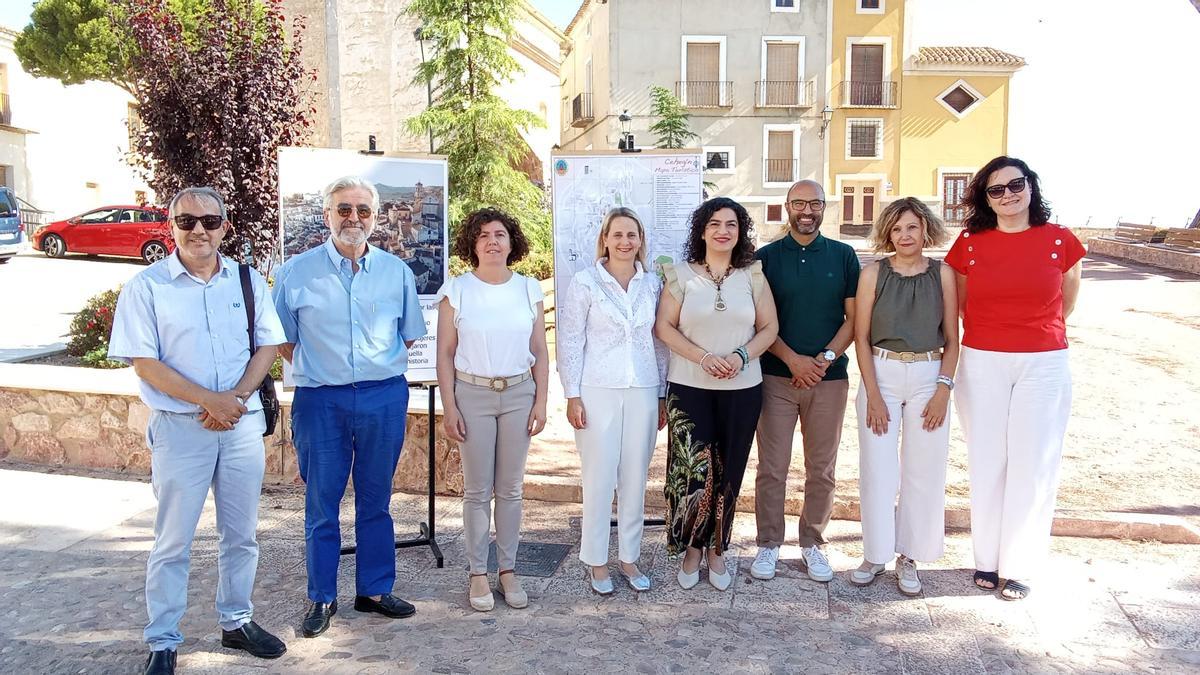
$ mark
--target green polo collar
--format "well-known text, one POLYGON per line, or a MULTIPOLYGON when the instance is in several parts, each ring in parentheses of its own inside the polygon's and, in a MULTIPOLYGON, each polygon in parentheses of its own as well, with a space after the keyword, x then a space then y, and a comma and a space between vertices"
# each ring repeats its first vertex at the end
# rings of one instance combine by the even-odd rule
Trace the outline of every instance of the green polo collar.
POLYGON ((819 251, 825 249, 826 238, 818 232, 816 238, 809 244, 803 247, 796 241, 790 231, 784 237, 784 246, 787 250, 794 251, 800 251, 802 248, 806 251, 819 251))

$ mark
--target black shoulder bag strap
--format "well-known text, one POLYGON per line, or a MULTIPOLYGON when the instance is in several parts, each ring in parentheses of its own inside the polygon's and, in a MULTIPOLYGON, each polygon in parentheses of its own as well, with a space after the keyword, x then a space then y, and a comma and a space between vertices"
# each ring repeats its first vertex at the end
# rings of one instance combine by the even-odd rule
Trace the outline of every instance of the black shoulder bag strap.
MULTIPOLYGON (((256 313, 254 296, 249 266, 245 264, 239 264, 239 273, 244 305, 247 317, 247 329, 251 360, 257 351, 255 335, 255 317, 256 313)), ((264 436, 269 436, 274 433, 279 412, 279 405, 275 392, 273 377, 268 373, 258 387, 266 425, 264 436)))

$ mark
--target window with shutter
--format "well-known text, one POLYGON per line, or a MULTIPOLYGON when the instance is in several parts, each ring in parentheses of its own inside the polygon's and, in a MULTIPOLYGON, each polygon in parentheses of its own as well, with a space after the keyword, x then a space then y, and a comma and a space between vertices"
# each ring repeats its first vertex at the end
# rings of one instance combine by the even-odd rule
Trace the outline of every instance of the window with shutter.
POLYGON ((793 180, 794 167, 793 146, 793 131, 768 131, 766 166, 767 182, 789 182, 793 180))
POLYGON ((720 43, 688 43, 687 48, 686 80, 687 85, 685 102, 689 105, 698 106, 717 106, 721 104, 720 89, 720 43))
POLYGON ((766 208, 766 218, 767 222, 784 222, 784 209, 782 204, 768 204, 766 208))
POLYGON ((799 86, 798 77, 800 52, 798 43, 769 42, 766 46, 766 78, 761 103, 767 105, 799 105, 799 86))
POLYGON ((852 105, 882 105, 884 101, 883 66, 884 62, 884 45, 864 44, 851 45, 851 54, 850 101, 852 105))

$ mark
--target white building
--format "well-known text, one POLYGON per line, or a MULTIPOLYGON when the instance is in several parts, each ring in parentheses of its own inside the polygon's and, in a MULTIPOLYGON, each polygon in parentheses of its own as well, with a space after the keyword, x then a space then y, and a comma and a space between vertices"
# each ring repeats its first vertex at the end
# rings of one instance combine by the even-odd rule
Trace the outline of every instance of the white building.
POLYGON ((48 212, 51 218, 65 218, 105 204, 131 204, 143 200, 153 203, 153 194, 125 159, 129 146, 128 120, 133 100, 125 91, 111 84, 95 82, 65 86, 55 79, 33 77, 24 71, 13 50, 13 42, 19 32, 0 26, 0 182, 12 188, 27 205, 48 212))

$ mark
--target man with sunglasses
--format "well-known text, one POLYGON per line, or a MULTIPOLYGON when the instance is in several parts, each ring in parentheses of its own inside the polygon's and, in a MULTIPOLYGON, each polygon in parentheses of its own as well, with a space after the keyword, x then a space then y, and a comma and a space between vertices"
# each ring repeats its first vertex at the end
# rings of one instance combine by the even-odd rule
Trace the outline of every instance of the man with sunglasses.
POLYGON ((300 474, 306 485, 305 521, 308 609, 300 631, 307 638, 324 633, 337 609, 337 579, 340 549, 339 505, 352 475, 355 495, 356 591, 354 609, 394 618, 411 617, 416 608, 392 594, 395 577, 394 526, 389 510, 392 482, 403 444, 408 398, 406 373, 409 347, 427 333, 412 272, 403 261, 367 242, 377 222, 379 196, 373 182, 351 175, 336 180, 324 189, 324 219, 332 234, 323 244, 290 258, 278 272, 273 296, 288 340, 280 352, 293 364, 296 387, 292 412, 293 437, 300 474))
POLYGON ((834 575, 822 547, 826 544, 823 534, 831 515, 834 497, 836 459, 848 393, 847 350, 853 339, 854 309, 860 266, 853 247, 820 235, 826 205, 823 187, 813 180, 801 180, 790 187, 785 204, 790 224, 788 235, 759 249, 757 254, 776 300, 780 329, 776 341, 762 357, 763 404, 757 431, 756 513, 758 553, 750 571, 753 577, 763 580, 774 579, 779 550, 785 538, 784 503, 796 423, 801 425, 805 468, 804 502, 800 521, 799 541, 807 574, 813 581, 828 582, 834 575))
POLYGON ((151 410, 146 439, 152 453, 152 482, 157 502, 154 543, 147 562, 145 595, 149 619, 143 635, 151 650, 145 673, 174 673, 177 647, 184 641, 178 626, 185 611, 192 540, 211 485, 215 501, 219 542, 216 605, 223 646, 243 650, 262 658, 279 658, 286 650, 284 643, 253 622, 252 594, 258 557, 256 538, 258 505, 265 465, 263 435, 266 425, 257 391, 285 337, 269 298, 266 282, 256 271, 249 271, 255 300, 254 333, 258 350, 250 354, 244 297, 237 264, 219 254, 219 245, 231 227, 221 195, 211 188, 184 188, 171 200, 168 211, 176 246, 176 252, 139 273, 122 289, 115 312, 108 357, 131 364, 140 380, 140 397, 151 410))

